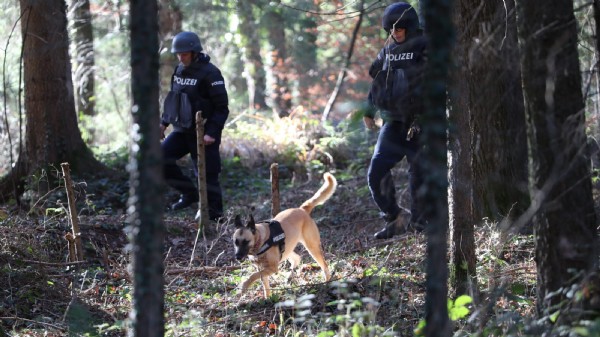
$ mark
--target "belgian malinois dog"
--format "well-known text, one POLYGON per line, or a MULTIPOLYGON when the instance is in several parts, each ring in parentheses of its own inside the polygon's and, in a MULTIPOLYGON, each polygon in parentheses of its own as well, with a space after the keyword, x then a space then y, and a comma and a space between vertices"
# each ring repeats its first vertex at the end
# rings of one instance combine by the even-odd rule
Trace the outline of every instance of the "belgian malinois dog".
POLYGON ((295 269, 301 261, 301 257, 294 250, 298 243, 302 243, 320 267, 326 282, 331 278, 329 269, 323 255, 318 227, 310 215, 313 208, 326 202, 333 194, 337 185, 335 177, 329 173, 324 173, 324 183, 314 196, 306 201, 298 208, 287 209, 277 214, 272 221, 256 224, 252 216, 244 227, 238 214, 235 219, 236 230, 233 235, 233 240, 235 248, 235 256, 237 260, 242 260, 250 255, 259 270, 253 274, 240 286, 243 294, 251 284, 260 278, 263 286, 264 297, 268 298, 271 294, 269 282, 269 276, 278 272, 279 264, 287 259, 290 263, 292 271, 290 278, 294 276, 295 269))

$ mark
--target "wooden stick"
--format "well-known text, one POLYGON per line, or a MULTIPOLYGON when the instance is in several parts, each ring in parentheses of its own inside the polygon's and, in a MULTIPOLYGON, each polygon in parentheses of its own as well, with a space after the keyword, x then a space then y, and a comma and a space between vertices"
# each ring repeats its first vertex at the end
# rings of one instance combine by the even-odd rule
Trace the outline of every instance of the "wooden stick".
POLYGON ((274 163, 270 165, 271 181, 272 203, 272 217, 275 217, 280 211, 280 197, 279 182, 278 167, 278 163, 274 163))
POLYGON ((198 183, 199 202, 198 211, 195 218, 198 222, 198 231, 195 240, 194 245, 189 264, 191 268, 200 232, 204 230, 204 226, 208 225, 209 219, 206 180, 206 169, 204 137, 204 126, 205 120, 202 119, 202 112, 198 111, 196 115, 197 152, 198 183))
POLYGON ((64 178, 69 207, 69 213, 72 226, 72 233, 75 243, 75 248, 77 259, 77 261, 83 261, 83 251, 82 247, 81 236, 78 220, 74 194, 72 185, 72 181, 70 175, 70 168, 68 163, 62 163, 61 165, 62 171, 64 178))
POLYGON ((64 236, 68 243, 69 258, 68 259, 69 262, 73 262, 77 261, 75 243, 75 238, 74 240, 73 234, 68 232, 64 236))
POLYGON ((209 219, 207 194, 206 179, 206 169, 205 146, 203 139, 204 137, 204 126, 205 120, 202 119, 201 111, 197 111, 196 116, 197 149, 198 184, 199 200, 199 218, 197 214, 200 227, 207 224, 209 219))

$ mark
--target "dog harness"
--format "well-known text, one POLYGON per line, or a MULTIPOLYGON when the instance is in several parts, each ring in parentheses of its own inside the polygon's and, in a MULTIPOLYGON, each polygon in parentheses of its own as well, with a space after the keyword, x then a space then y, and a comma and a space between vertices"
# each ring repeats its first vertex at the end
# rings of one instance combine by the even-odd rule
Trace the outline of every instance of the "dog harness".
POLYGON ((257 257, 262 254, 275 245, 278 245, 280 251, 280 255, 282 255, 285 249, 285 234, 279 222, 274 220, 272 220, 268 222, 269 224, 269 228, 270 234, 269 239, 265 241, 256 254, 257 257))

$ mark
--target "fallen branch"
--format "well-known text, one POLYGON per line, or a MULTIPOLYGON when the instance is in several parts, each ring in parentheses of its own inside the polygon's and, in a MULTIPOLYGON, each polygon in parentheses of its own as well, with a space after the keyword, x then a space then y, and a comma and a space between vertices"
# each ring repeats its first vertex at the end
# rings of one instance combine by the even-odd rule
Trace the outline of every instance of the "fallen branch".
POLYGON ((167 275, 187 274, 198 275, 196 274, 212 273, 228 271, 236 270, 242 268, 239 266, 228 266, 216 267, 209 266, 205 267, 191 269, 189 268, 183 268, 166 270, 165 273, 167 275))
POLYGON ((19 317, 0 317, 0 320, 17 320, 32 323, 41 325, 54 328, 61 331, 65 331, 65 328, 64 328, 60 326, 48 323, 37 321, 19 317))
POLYGON ((80 265, 91 263, 88 261, 78 261, 59 263, 55 263, 39 261, 31 260, 21 260, 26 263, 42 265, 47 266, 61 266, 80 265))

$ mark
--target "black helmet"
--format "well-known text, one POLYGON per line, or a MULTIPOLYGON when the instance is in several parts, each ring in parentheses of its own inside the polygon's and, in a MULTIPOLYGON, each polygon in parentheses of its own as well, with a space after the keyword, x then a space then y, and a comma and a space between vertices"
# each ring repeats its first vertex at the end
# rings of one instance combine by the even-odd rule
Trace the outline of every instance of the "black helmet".
POLYGON ((419 28, 419 19, 415 9, 410 4, 403 2, 399 2, 390 5, 385 9, 382 20, 382 26, 385 31, 389 33, 394 28, 405 28, 408 34, 416 32, 419 28))
POLYGON ((199 53, 203 50, 199 37, 195 33, 191 32, 180 32, 173 38, 171 52, 174 53, 192 52, 199 53))

